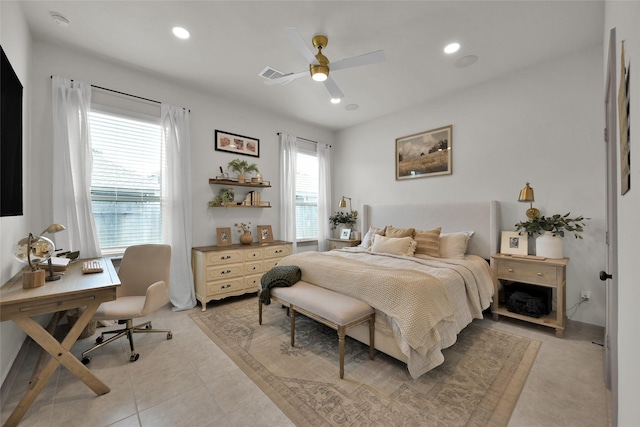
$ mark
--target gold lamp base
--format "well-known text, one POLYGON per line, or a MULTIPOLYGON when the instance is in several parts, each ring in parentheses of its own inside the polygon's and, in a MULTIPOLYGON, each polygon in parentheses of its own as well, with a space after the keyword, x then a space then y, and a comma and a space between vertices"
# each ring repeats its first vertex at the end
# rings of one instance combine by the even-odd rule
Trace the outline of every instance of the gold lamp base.
POLYGON ((539 216, 540 216, 540 211, 536 208, 530 207, 526 212, 526 216, 531 219, 533 219, 539 216))
POLYGON ((23 281, 22 279, 24 289, 28 289, 40 287, 45 284, 45 270, 36 270, 34 271, 25 271, 23 274, 23 281))

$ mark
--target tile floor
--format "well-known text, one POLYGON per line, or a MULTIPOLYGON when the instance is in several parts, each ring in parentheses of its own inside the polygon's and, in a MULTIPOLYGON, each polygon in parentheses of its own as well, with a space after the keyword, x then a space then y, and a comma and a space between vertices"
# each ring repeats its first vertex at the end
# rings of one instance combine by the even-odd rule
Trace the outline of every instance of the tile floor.
MULTIPOLYGON (((260 390, 189 318, 188 313, 200 310, 199 306, 190 311, 174 312, 167 308, 151 316, 155 326, 173 329, 173 340, 166 340, 164 334, 139 334, 135 336, 136 349, 141 355, 137 362, 130 364, 128 342, 122 339, 95 352, 89 367, 111 388, 111 392, 98 397, 65 369, 58 369, 19 426, 65 427, 82 426, 217 426, 293 426, 291 422, 260 390)), ((602 329, 569 321, 564 338, 556 338, 554 330, 507 319, 497 322, 487 319, 475 321, 486 327, 494 328, 539 340, 543 342, 510 421, 509 427, 586 426, 602 427, 610 425, 608 394, 603 384, 603 349, 591 341, 602 341, 602 329)), ((1 422, 5 421, 25 391, 38 353, 37 346, 31 345, 2 403, 1 422)), ((72 350, 77 356, 94 342, 94 337, 78 341, 72 350)), ((210 311, 223 302, 213 302, 207 306, 210 311)))

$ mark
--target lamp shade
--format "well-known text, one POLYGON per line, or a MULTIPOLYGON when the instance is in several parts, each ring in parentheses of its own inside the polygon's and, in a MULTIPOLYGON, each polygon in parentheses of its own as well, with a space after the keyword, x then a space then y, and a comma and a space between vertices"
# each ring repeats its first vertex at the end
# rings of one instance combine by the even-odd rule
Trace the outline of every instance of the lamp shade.
POLYGON ((533 202, 535 201, 533 188, 531 188, 529 183, 527 182, 525 186, 521 191, 518 200, 520 202, 524 202, 528 203, 533 202))

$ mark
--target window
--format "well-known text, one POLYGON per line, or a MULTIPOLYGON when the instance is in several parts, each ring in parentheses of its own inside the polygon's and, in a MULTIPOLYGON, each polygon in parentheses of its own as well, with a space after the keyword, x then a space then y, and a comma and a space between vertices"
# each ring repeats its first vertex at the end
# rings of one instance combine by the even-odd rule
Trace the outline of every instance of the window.
POLYGON ((296 159, 297 164, 296 177, 296 241, 314 240, 318 240, 318 192, 319 184, 318 159, 315 153, 302 152, 298 151, 296 159))
POLYGON ((93 160, 91 192, 92 206, 99 242, 103 253, 117 253, 134 244, 162 243, 161 195, 161 128, 159 118, 147 117, 133 113, 104 109, 92 109, 89 115, 93 160))

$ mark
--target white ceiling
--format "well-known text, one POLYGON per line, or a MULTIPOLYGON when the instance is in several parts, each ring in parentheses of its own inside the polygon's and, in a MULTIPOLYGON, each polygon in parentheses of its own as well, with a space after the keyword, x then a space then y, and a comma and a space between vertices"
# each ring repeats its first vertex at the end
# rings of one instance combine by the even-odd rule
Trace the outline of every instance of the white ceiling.
POLYGON ((334 130, 350 127, 517 70, 602 42, 603 37, 604 7, 601 1, 513 1, 31 1, 22 3, 34 37, 98 53, 104 57, 156 73, 216 95, 248 103, 334 130), (306 70, 308 63, 283 35, 284 27, 296 27, 311 49, 311 37, 316 34, 326 34, 330 40, 323 52, 331 62, 383 48, 386 58, 384 63, 337 71, 330 74, 345 95, 341 104, 333 105, 323 84, 304 77, 285 85, 267 86, 258 74, 267 65, 286 73, 306 70), (192 36, 187 42, 173 37, 171 28, 177 25, 187 28, 192 36), (454 67, 455 60, 468 55, 478 55, 477 63, 465 68, 454 67), (50 17, 51 10, 63 15, 71 21, 68 27, 57 26, 50 17), (441 49, 452 40, 463 46, 455 55, 445 55, 441 49), (350 103, 360 107, 353 112, 345 109, 350 103))

